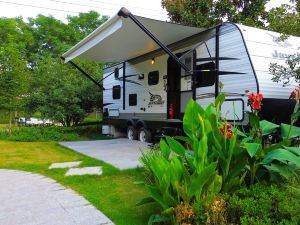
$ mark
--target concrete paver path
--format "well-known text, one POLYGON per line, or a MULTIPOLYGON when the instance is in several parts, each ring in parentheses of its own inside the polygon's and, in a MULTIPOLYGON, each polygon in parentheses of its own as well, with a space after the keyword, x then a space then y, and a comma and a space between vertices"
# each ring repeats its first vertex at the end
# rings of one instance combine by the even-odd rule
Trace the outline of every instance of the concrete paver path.
POLYGON ((113 225, 113 223, 103 214, 93 206, 85 199, 70 189, 68 189, 49 178, 36 174, 21 171, 0 169, 0 224, 3 225, 113 225))
POLYGON ((106 162, 120 169, 126 169, 135 168, 141 166, 139 159, 142 155, 141 150, 148 148, 148 143, 143 143, 139 141, 134 141, 127 139, 122 138, 118 139, 104 140, 91 141, 61 142, 60 144, 64 146, 74 150, 78 152, 106 162))

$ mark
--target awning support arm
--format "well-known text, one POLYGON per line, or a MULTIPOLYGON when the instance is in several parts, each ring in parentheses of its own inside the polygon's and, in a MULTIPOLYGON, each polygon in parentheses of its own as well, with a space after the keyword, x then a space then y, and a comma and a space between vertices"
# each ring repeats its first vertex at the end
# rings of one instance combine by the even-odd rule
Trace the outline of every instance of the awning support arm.
POLYGON ((129 10, 124 7, 122 7, 118 13, 118 16, 121 16, 125 18, 129 18, 128 17, 139 27, 158 45, 177 63, 182 67, 185 71, 190 72, 190 70, 185 64, 181 62, 177 56, 167 47, 162 43, 137 19, 129 10))
MULTIPOLYGON (((68 62, 78 70, 85 76, 95 84, 103 90, 105 90, 105 88, 98 82, 87 73, 84 70, 71 60, 68 62)), ((61 56, 60 58, 65 61, 65 58, 61 56)))

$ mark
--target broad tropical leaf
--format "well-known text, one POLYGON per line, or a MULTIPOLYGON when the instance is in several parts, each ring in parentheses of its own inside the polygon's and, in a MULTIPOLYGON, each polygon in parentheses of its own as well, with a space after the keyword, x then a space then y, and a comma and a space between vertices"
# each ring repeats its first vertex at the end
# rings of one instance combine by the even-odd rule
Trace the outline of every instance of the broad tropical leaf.
POLYGON ((225 95, 224 94, 220 94, 220 96, 219 94, 215 100, 215 104, 217 108, 219 107, 224 103, 225 99, 225 95))
POLYGON ((299 169, 300 167, 300 158, 298 157, 294 154, 287 150, 283 149, 277 149, 268 153, 264 160, 260 163, 263 164, 267 164, 273 161, 273 160, 277 160, 286 164, 288 162, 294 163, 299 169))
POLYGON ((262 130, 262 134, 263 136, 273 133, 279 126, 279 125, 272 123, 266 120, 263 120, 258 123, 260 123, 260 127, 262 130))
POLYGON ((256 155, 257 151, 261 148, 261 144, 255 143, 245 143, 243 146, 247 151, 251 158, 252 158, 256 155))
POLYGON ((300 136, 300 128, 295 126, 287 125, 289 124, 283 124, 282 122, 281 127, 281 137, 284 139, 291 138, 295 138, 300 136))
POLYGON ((184 156, 185 154, 186 149, 182 146, 179 142, 172 138, 167 136, 166 139, 168 143, 168 144, 172 150, 174 152, 181 156, 184 156))
POLYGON ((300 148, 298 147, 289 147, 283 146, 285 149, 295 154, 296 155, 300 156, 300 148))
POLYGON ((170 155, 171 150, 170 149, 170 148, 164 140, 165 139, 161 138, 160 143, 160 149, 164 158, 168 159, 170 155))

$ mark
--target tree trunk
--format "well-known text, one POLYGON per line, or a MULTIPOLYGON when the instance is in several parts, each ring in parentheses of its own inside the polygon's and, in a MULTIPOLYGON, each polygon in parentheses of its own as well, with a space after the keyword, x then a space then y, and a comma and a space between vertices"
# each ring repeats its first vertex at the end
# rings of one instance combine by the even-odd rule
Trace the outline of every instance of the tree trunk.
POLYGON ((12 128, 12 113, 13 112, 9 111, 9 133, 11 136, 12 128))
POLYGON ((71 119, 72 120, 70 116, 68 114, 66 117, 66 126, 69 127, 70 127, 71 123, 71 119))

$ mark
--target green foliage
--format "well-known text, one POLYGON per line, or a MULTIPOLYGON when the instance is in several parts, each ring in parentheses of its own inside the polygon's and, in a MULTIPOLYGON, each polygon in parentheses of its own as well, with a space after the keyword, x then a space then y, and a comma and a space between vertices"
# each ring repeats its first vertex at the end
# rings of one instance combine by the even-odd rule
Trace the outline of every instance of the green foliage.
MULTIPOLYGON (((9 112, 18 111, 25 111, 31 115, 38 111, 42 113, 42 117, 46 117, 59 120, 65 125, 78 124, 84 117, 88 113, 101 106, 102 98, 102 90, 86 79, 75 69, 68 65, 61 64, 60 57, 63 53, 79 41, 97 27, 107 20, 107 17, 102 17, 96 12, 92 11, 87 13, 81 13, 77 16, 68 16, 68 25, 50 16, 39 15, 35 18, 29 18, 27 23, 21 18, 6 19, 8 18, 0 18, 0 84, 1 88, 0 93, 0 109, 4 109, 9 112)), ((97 80, 102 78, 101 64, 99 64, 78 60, 76 62, 97 80)))
POLYGON ((278 125, 265 120, 260 121, 257 112, 248 113, 250 118, 250 129, 248 133, 244 135, 241 141, 242 147, 246 149, 248 154, 247 158, 248 158, 246 166, 250 177, 250 185, 257 181, 269 179, 278 181, 284 179, 286 180, 294 176, 300 178, 298 172, 300 169, 299 158, 296 149, 289 151, 287 146, 291 145, 293 139, 300 136, 299 128, 291 125, 285 124, 278 125), (268 138, 268 135, 271 135, 275 133, 280 134, 281 140, 275 144, 267 144, 265 143, 268 138))
POLYGON ((78 127, 22 127, 14 129, 10 132, 6 130, 0 130, 0 140, 19 141, 29 142, 46 141, 73 141, 77 140, 96 139, 108 139, 110 138, 101 134, 101 126, 80 126, 78 127))
POLYGON ((226 195, 224 196, 227 203, 227 207, 228 223, 248 225, 257 225, 280 224, 284 225, 293 224, 298 224, 300 221, 300 195, 296 191, 288 189, 287 187, 267 184, 256 184, 248 188, 244 187, 236 192, 232 195, 226 195))
POLYGON ((64 133, 59 131, 55 129, 42 128, 22 127, 24 128, 16 129, 14 130, 10 133, 4 130, 0 132, 0 140, 19 141, 31 142, 40 141, 73 141, 77 139, 78 139, 79 135, 75 133, 64 133))
MULTIPOLYGON (((239 0, 235 1, 227 0, 218 0, 214 1, 208 0, 188 0, 184 1, 178 0, 162 0, 162 5, 167 11, 171 21, 187 25, 206 28, 214 26, 223 22, 224 21, 228 21, 242 24, 254 27, 264 28, 270 30, 282 33, 285 35, 293 35, 300 36, 300 25, 299 4, 297 0, 295 5, 285 4, 267 11, 265 6, 271 0, 259 0, 249 1, 239 0)), ((291 3, 295 2, 291 0, 291 3)))
POLYGON ((63 65, 57 60, 49 58, 48 57, 47 62, 40 62, 39 66, 33 70, 33 78, 31 82, 31 93, 26 98, 26 111, 34 112, 38 111, 42 113, 43 117, 50 118, 60 121, 63 124, 69 126, 72 124, 78 125, 80 121, 84 118, 86 112, 93 110, 93 107, 99 106, 100 100, 102 94, 96 86, 91 86, 90 82, 87 80, 76 71, 72 69, 70 65, 63 65))
POLYGON ((272 80, 275 82, 279 83, 279 82, 284 84, 285 85, 290 84, 290 80, 293 79, 298 83, 300 84, 300 55, 298 52, 297 54, 289 56, 286 60, 285 65, 280 65, 276 63, 271 63, 270 66, 269 70, 270 72, 273 76, 272 80))
MULTIPOLYGON (((280 126, 267 121, 260 121, 256 111, 249 113, 250 121, 250 128, 248 132, 244 132, 220 119, 220 108, 225 99, 224 95, 220 95, 213 104, 204 109, 192 99, 187 105, 183 121, 183 127, 186 137, 178 137, 172 138, 167 136, 160 140, 159 150, 149 151, 143 154, 142 161, 146 169, 148 179, 146 183, 151 197, 164 209, 160 216, 168 217, 173 225, 183 221, 190 221, 181 218, 178 222, 177 208, 187 209, 196 204, 199 212, 206 209, 207 205, 214 204, 217 193, 233 193, 243 186, 266 181, 270 182, 281 181, 286 181, 292 178, 298 178, 300 167, 300 148, 287 147, 292 143, 292 139, 300 136, 299 127, 284 124, 280 126), (275 144, 265 144, 266 136, 276 132, 280 128, 281 130, 282 141, 275 144)), ((256 218, 247 218, 251 221, 256 218)), ((142 203, 150 202, 148 199, 142 203)), ((246 216, 243 220, 248 221, 246 216)))
POLYGON ((249 25, 263 26, 263 22, 261 18, 265 15, 265 9, 264 7, 268 0, 244 1, 228 1, 230 0, 222 1, 218 0, 218 1, 203 0, 191 1, 193 0, 183 1, 178 0, 174 1, 162 0, 162 5, 167 10, 170 17, 172 21, 182 23, 189 25, 201 27, 210 27, 214 25, 218 24, 225 20, 242 23, 249 25))
MULTIPOLYGON (((300 18, 299 3, 297 0, 297 5, 293 4, 283 4, 279 7, 274 8, 269 11, 266 15, 266 16, 265 20, 269 22, 267 28, 270 30, 282 33, 283 34, 279 41, 286 38, 288 34, 289 35, 299 36, 300 34, 300 22, 299 24, 300 18), (298 8, 297 10, 297 6, 298 4, 298 8)), ((295 1, 291 0, 290 2, 292 3, 295 1)))
MULTIPOLYGON (((212 200, 214 196, 222 190, 230 190, 240 183, 238 176, 240 171, 236 169, 235 173, 232 173, 232 166, 231 162, 236 144, 236 135, 229 139, 225 138, 220 132, 218 127, 222 125, 219 121, 217 116, 220 112, 213 104, 204 110, 194 101, 191 99, 186 108, 184 119, 184 130, 189 138, 177 137, 177 139, 186 140, 190 147, 189 149, 185 148, 180 142, 168 136, 160 141, 160 151, 150 151, 143 154, 142 161, 150 177, 147 185, 150 193, 153 199, 160 204, 163 209, 162 215, 169 217, 172 222, 176 224, 176 217, 174 209, 182 203, 186 206, 192 205, 195 202, 208 202, 212 200)), ((216 101, 216 105, 220 106, 224 100, 224 96, 220 96, 216 101)))

